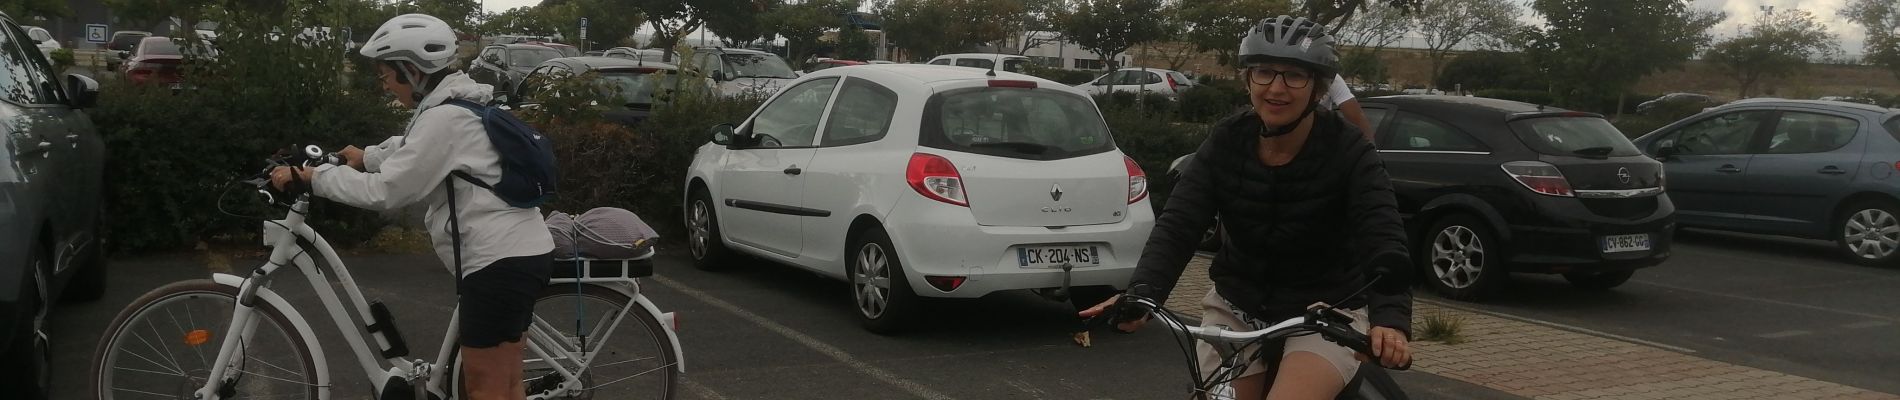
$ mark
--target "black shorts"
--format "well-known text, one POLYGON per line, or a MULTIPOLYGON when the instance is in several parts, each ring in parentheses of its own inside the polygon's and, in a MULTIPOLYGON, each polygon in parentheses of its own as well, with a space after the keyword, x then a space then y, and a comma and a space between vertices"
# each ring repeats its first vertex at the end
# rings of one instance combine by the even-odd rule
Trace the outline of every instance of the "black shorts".
POLYGON ((504 258, 462 278, 460 284, 459 345, 473 348, 492 348, 504 342, 518 341, 531 322, 534 302, 552 276, 552 253, 540 255, 504 258))

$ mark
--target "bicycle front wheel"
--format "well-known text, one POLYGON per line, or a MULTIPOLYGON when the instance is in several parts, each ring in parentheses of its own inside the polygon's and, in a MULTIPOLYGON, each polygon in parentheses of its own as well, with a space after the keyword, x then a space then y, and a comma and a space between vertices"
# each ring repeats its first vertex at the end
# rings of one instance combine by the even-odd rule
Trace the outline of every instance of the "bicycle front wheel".
MULTIPOLYGON (((523 385, 527 399, 641 399, 670 400, 677 393, 678 356, 657 317, 633 301, 625 293, 596 284, 560 284, 547 287, 536 301, 534 319, 522 339, 541 346, 548 354, 545 358, 526 348, 523 352, 523 385), (577 378, 570 382, 568 373, 577 378)), ((464 393, 458 372, 458 379, 450 379, 457 393, 464 393)), ((460 359, 450 363, 459 368, 460 359)))
POLYGON ((287 318, 267 302, 258 301, 249 327, 230 327, 239 289, 206 280, 177 282, 153 291, 134 301, 111 322, 95 353, 92 369, 93 391, 99 399, 194 399, 194 392, 205 386, 225 336, 240 335, 240 343, 227 362, 225 383, 218 386, 221 399, 317 399, 322 397, 310 338, 300 336, 287 318))

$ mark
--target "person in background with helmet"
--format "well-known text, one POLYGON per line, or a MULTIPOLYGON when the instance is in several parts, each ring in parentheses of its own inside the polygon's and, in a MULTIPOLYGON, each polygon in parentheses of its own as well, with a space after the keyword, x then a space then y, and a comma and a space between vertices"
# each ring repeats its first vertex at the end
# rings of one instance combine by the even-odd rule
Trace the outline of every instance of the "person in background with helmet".
POLYGON ((553 241, 537 208, 514 208, 488 190, 466 183, 449 185, 450 172, 461 171, 487 182, 499 181, 502 171, 500 156, 490 142, 480 117, 466 108, 442 105, 451 98, 486 104, 491 100, 493 88, 476 82, 452 66, 458 49, 454 31, 443 20, 423 14, 400 15, 383 24, 360 49, 359 54, 377 61, 380 84, 402 104, 416 110, 404 134, 364 150, 351 146, 339 152, 350 167, 278 168, 272 172, 272 181, 280 190, 294 181, 308 182, 315 195, 360 208, 392 211, 420 202, 428 205, 425 219, 435 252, 455 272, 456 239, 451 235, 451 217, 460 233, 459 311, 457 323, 466 394, 473 400, 523 399, 521 336, 532 318, 533 302, 551 277, 553 241))
MULTIPOLYGON (((1356 319, 1354 328, 1369 335, 1380 365, 1395 367, 1410 364, 1409 336, 1412 311, 1408 254, 1395 196, 1380 157, 1358 128, 1319 103, 1340 68, 1333 40, 1319 25, 1304 18, 1282 16, 1261 21, 1244 34, 1238 53, 1246 74, 1252 108, 1218 122, 1182 173, 1146 245, 1127 293, 1165 302, 1204 233, 1219 214, 1227 240, 1208 272, 1215 286, 1201 302, 1203 326, 1222 325, 1238 330, 1255 330, 1298 315, 1315 303, 1332 302, 1356 319)), ((1263 361, 1254 361, 1232 385, 1236 399, 1328 399, 1334 398, 1355 375, 1359 361, 1354 351, 1327 341, 1316 334, 1285 339, 1271 371, 1263 361), (1267 372, 1275 373, 1268 389, 1267 372)), ((1211 373, 1221 358, 1207 343, 1198 344, 1201 370, 1211 373)), ((1117 297, 1080 313, 1087 318, 1119 309, 1117 297)), ((1132 331, 1140 328, 1147 319, 1123 314, 1118 329, 1132 331)))

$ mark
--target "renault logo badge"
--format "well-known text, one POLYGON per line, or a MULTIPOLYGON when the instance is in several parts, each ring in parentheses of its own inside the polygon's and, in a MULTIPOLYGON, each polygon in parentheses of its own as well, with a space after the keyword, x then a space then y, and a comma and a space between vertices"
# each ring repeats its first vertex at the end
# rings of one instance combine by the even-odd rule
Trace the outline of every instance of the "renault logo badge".
POLYGON ((1050 195, 1053 201, 1060 201, 1064 193, 1058 184, 1052 186, 1052 190, 1050 191, 1050 195))

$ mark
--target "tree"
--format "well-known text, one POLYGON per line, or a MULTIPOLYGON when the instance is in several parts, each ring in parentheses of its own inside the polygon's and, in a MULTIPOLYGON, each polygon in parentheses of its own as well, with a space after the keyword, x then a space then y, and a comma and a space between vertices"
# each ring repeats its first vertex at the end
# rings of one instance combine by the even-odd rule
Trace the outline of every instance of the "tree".
POLYGON ((1747 98, 1762 78, 1786 77, 1800 72, 1807 67, 1810 59, 1839 52, 1835 36, 1808 11, 1795 9, 1764 13, 1743 35, 1717 43, 1708 52, 1705 58, 1715 63, 1740 84, 1739 96, 1747 98))
POLYGON ((442 19, 458 32, 472 32, 475 27, 475 17, 481 15, 481 4, 476 0, 414 0, 406 6, 398 6, 405 12, 414 12, 426 14, 442 19))
POLYGON ((1891 0, 1851 0, 1847 8, 1840 11, 1840 15, 1863 27, 1867 33, 1864 45, 1864 60, 1869 63, 1883 66, 1892 72, 1896 77, 1900 79, 1900 5, 1891 0))
POLYGON ((786 6, 768 14, 763 19, 770 28, 786 38, 788 55, 794 67, 802 67, 806 59, 811 55, 825 32, 843 27, 844 21, 842 14, 857 9, 858 3, 854 0, 808 0, 800 3, 786 6))
MULTIPOLYGON (((709 15, 719 14, 728 7, 739 7, 743 0, 606 0, 610 1, 621 1, 643 12, 653 32, 650 47, 670 49, 674 47, 688 34, 698 29, 709 15)), ((673 52, 665 52, 662 61, 672 62, 673 52)))
POLYGON ((1487 50, 1466 53, 1447 63, 1444 69, 1434 83, 1438 89, 1450 91, 1460 87, 1466 91, 1474 91, 1494 89, 1541 90, 1547 88, 1543 78, 1523 53, 1487 50))
POLYGON ((727 47, 743 47, 747 44, 775 36, 776 32, 771 31, 763 16, 777 10, 785 4, 782 0, 752 0, 735 7, 726 7, 714 10, 706 22, 706 27, 714 33, 722 37, 727 47))
POLYGON ((1511 0, 1424 0, 1415 19, 1418 32, 1424 37, 1431 66, 1431 75, 1434 81, 1438 78, 1445 57, 1454 48, 1474 40, 1490 39, 1495 42, 1517 31, 1517 19, 1523 13, 1511 0))
POLYGON ((1202 1, 1185 1, 1178 3, 1180 19, 1186 31, 1180 36, 1181 40, 1193 45, 1197 51, 1214 53, 1218 64, 1224 66, 1232 66, 1236 64, 1239 37, 1259 20, 1268 16, 1290 13, 1291 5, 1285 0, 1206 0, 1202 1))
POLYGON ((1064 36, 1082 48, 1098 55, 1107 69, 1111 70, 1121 67, 1114 57, 1135 45, 1160 39, 1167 33, 1161 17, 1157 17, 1163 6, 1161 0, 1080 0, 1074 9, 1061 12, 1058 17, 1060 29, 1064 36))
POLYGON ((1341 60, 1341 75, 1362 82, 1383 82, 1387 80, 1387 70, 1379 56, 1377 51, 1364 48, 1356 48, 1346 51, 1341 60))
POLYGON ((54 18, 67 17, 71 15, 71 10, 63 0, 11 0, 0 5, 0 10, 23 24, 32 25, 34 17, 54 18))
POLYGON ((1350 47, 1367 48, 1374 50, 1382 49, 1395 43, 1403 37, 1411 28, 1413 20, 1408 10, 1384 4, 1368 4, 1365 11, 1356 17, 1335 27, 1332 32, 1340 44, 1350 47))
POLYGON ((188 21, 198 19, 198 11, 211 4, 215 0, 102 0, 102 5, 113 11, 113 15, 117 18, 120 26, 138 30, 153 29, 161 22, 171 17, 179 17, 188 21))
POLYGON ((835 44, 837 51, 835 55, 838 58, 853 60, 870 60, 876 58, 877 45, 866 31, 856 25, 848 25, 839 31, 835 44))
POLYGON ((1003 16, 1017 16, 1023 14, 1023 3, 1017 0, 875 0, 873 10, 883 18, 884 32, 888 42, 907 51, 912 59, 928 58, 936 55, 965 50, 978 45, 998 42, 1009 38, 1020 20, 1003 16))
POLYGON ((1546 20, 1544 26, 1526 29, 1523 34, 1528 56, 1537 61, 1542 75, 1571 78, 1552 80, 1554 95, 1568 105, 1587 105, 1615 96, 1619 113, 1622 108, 1621 95, 1643 77, 1664 69, 1677 67, 1709 43, 1708 29, 1726 17, 1723 13, 1689 9, 1685 0, 1631 0, 1611 2, 1591 0, 1534 0, 1531 7, 1546 20))
POLYGON ((1333 26, 1348 23, 1358 11, 1363 10, 1375 3, 1382 3, 1387 7, 1395 8, 1403 10, 1414 10, 1418 8, 1422 0, 1305 0, 1302 5, 1307 17, 1322 25, 1333 26))

